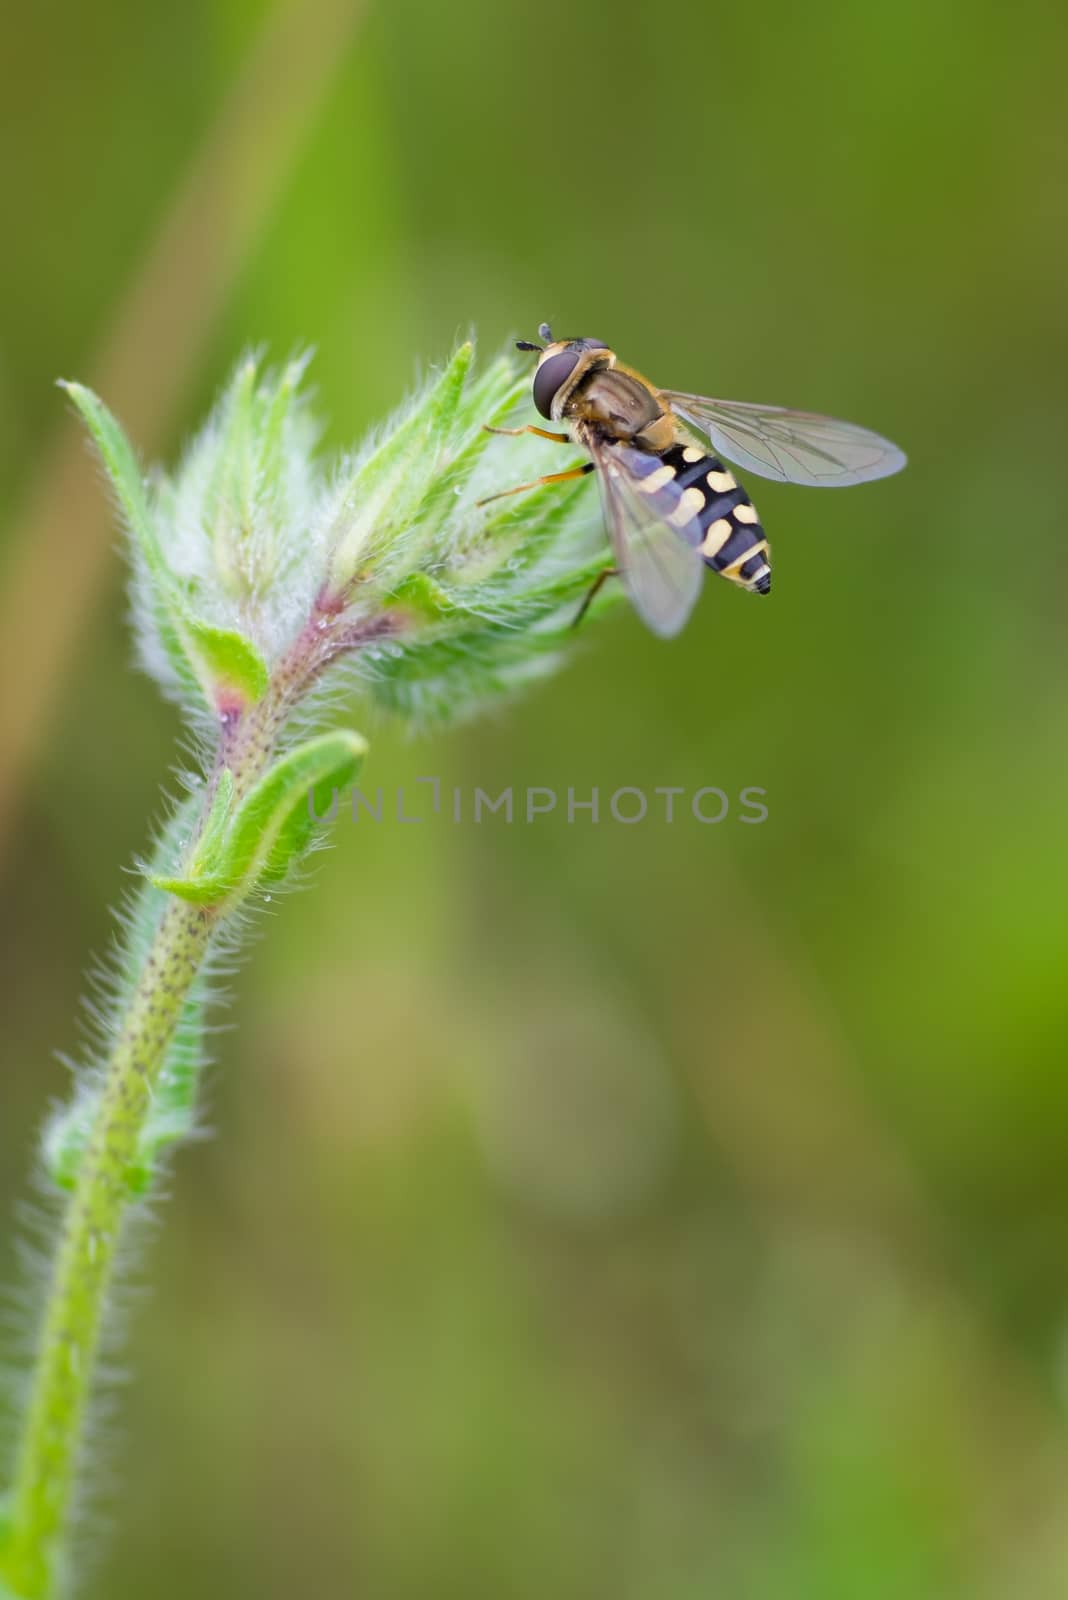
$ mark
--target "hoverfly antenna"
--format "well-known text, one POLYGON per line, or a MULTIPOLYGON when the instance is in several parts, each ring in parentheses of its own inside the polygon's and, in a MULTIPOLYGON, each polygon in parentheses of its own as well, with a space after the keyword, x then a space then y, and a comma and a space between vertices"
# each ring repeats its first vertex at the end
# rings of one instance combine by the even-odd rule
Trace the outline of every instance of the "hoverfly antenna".
POLYGON ((543 346, 527 341, 516 341, 516 348, 521 351, 528 352, 542 352, 543 346))
POLYGON ((547 322, 543 322, 538 329, 539 337, 543 339, 548 343, 553 343, 553 338, 550 326, 547 322))

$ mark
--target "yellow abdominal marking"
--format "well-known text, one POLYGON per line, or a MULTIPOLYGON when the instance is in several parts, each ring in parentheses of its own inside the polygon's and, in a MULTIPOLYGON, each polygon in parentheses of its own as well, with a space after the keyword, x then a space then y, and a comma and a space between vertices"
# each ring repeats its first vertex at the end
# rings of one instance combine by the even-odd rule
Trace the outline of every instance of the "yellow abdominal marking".
POLYGON ((732 531, 732 522, 727 518, 720 518, 713 522, 708 529, 704 540, 699 548, 701 554, 706 557, 714 557, 724 545, 732 531))
POLYGON ((640 480, 637 486, 642 493, 651 495, 657 492, 675 478, 675 469, 671 465, 663 464, 646 477, 640 480))
POLYGON ((736 480, 729 472, 713 470, 707 473, 707 481, 712 490, 718 493, 725 493, 737 488, 736 480))
POLYGON ((694 446, 686 446, 683 451, 683 460, 688 463, 694 463, 702 459, 705 453, 702 449, 694 446))
POLYGON ((681 496, 678 504, 666 519, 670 523, 677 528, 683 528, 699 514, 705 503, 705 496, 701 490, 692 487, 685 490, 681 496))
MULTIPOLYGON (((740 579, 740 568, 755 556, 766 551, 768 547, 767 542, 762 540, 756 543, 721 571, 721 576, 732 579, 740 579)), ((740 580, 744 582, 754 582, 761 574, 757 573, 752 580, 740 580)))
POLYGON ((752 524, 758 521, 758 514, 754 506, 750 504, 742 504, 734 507, 734 516, 739 522, 752 524))

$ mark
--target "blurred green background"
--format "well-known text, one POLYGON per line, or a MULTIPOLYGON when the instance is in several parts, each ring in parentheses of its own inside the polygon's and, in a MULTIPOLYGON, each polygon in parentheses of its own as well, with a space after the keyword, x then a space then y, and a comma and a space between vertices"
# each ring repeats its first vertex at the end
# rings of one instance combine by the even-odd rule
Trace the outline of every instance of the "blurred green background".
POLYGON ((311 344, 328 445, 358 438, 472 325, 487 350, 540 322, 599 337, 668 386, 830 410, 884 430, 911 454, 904 477, 838 496, 753 484, 775 553, 775 594, 764 605, 711 582, 684 637, 661 645, 624 608, 583 637, 566 672, 480 724, 421 737, 353 715, 373 737, 370 787, 432 774, 465 787, 765 786, 765 826, 565 823, 340 827, 312 890, 279 905, 234 989, 210 1084, 211 1139, 181 1153, 126 1333, 119 1424, 102 1424, 86 1545, 86 1596, 291 1596, 896 1600, 1064 1595, 1068 1582, 1068 1177, 1065 559, 1068 151, 1062 96, 1068 13, 1044 3, 674 5, 321 0, 153 5, 104 0, 13 9, 0 68, 5 245, 0 260, 2 1094, 0 1268, 11 1282, 34 1135, 78 1042, 78 997, 176 754, 177 719, 130 667, 122 572, 102 490, 51 381, 66 374, 97 384, 145 452, 171 460, 241 349, 311 344))

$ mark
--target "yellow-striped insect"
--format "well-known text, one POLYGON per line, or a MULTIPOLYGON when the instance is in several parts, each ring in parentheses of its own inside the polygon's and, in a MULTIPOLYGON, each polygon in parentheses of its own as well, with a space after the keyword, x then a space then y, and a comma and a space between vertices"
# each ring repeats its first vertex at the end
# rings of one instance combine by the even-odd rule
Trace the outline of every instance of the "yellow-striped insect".
POLYGON ((590 338, 554 340, 547 323, 538 329, 544 345, 520 341, 516 347, 540 355, 533 380, 533 401, 543 418, 567 425, 569 433, 534 427, 489 430, 514 434, 526 432, 583 448, 590 459, 567 471, 547 475, 506 494, 597 472, 615 564, 602 573, 584 603, 580 617, 607 576, 620 575, 638 612, 655 633, 668 637, 680 631, 694 606, 706 566, 749 592, 768 594, 771 581, 769 545, 749 496, 712 448, 760 477, 819 487, 843 487, 896 473, 907 463, 903 452, 886 439, 862 427, 818 414, 657 389, 600 341, 590 338))

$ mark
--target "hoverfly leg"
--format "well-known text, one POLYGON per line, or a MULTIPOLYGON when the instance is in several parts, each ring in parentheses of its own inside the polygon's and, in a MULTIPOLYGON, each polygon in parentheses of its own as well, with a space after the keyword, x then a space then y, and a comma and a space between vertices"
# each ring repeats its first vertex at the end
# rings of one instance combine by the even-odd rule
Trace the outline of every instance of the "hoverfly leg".
POLYGON ((527 425, 515 428, 502 428, 483 423, 482 430, 492 434, 511 436, 518 436, 526 433, 530 433, 549 440, 563 444, 570 443, 570 437, 565 433, 556 432, 543 429, 534 425, 527 425))
POLYGON ((571 625, 572 629, 577 629, 583 620, 590 606, 604 584, 611 577, 621 576, 618 568, 613 566, 605 569, 599 574, 588 591, 574 620, 571 625))
POLYGON ((532 489, 545 484, 561 483, 579 478, 586 475, 594 470, 594 463, 587 462, 563 472, 545 475, 506 491, 502 491, 477 502, 475 507, 482 507, 494 501, 532 489))

